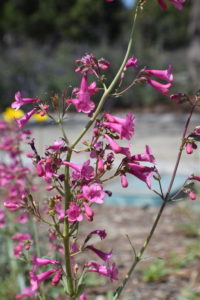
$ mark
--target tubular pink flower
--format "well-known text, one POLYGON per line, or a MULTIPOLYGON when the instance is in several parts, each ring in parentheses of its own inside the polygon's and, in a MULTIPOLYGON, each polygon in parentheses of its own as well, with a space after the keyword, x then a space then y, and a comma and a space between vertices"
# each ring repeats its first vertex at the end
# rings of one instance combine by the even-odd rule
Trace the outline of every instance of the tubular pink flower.
POLYGON ((132 113, 130 113, 126 114, 126 118, 125 119, 110 115, 111 114, 107 113, 105 115, 108 121, 109 122, 103 122, 103 125, 109 128, 113 131, 119 133, 121 139, 124 138, 128 140, 130 140, 134 133, 135 117, 133 117, 132 113))
POLYGON ((90 202, 93 203, 93 202, 98 203, 100 204, 104 202, 105 194, 105 193, 102 186, 96 183, 93 184, 89 186, 83 186, 82 191, 83 191, 82 194, 83 197, 90 202))
MULTIPOLYGON (((168 0, 170 2, 173 4, 176 9, 181 10, 183 9, 183 3, 187 2, 185 1, 187 0, 168 0)), ((158 0, 158 4, 162 7, 160 8, 167 9, 167 5, 166 5, 165 1, 167 1, 167 0, 162 0, 158 0)))
POLYGON ((86 238, 84 242, 85 245, 90 239, 91 239, 93 235, 98 235, 101 240, 105 239, 107 235, 105 230, 97 230, 90 232, 90 233, 86 238))
POLYGON ((35 108, 30 111, 26 114, 25 115, 25 116, 20 119, 16 120, 17 124, 18 124, 19 128, 21 128, 26 124, 33 114, 35 114, 37 110, 36 106, 35 108))
POLYGON ((28 297, 35 297, 36 295, 35 291, 32 290, 32 288, 27 286, 28 287, 25 287, 23 291, 19 294, 16 295, 16 299, 22 299, 28 297))
POLYGON ((68 218, 69 222, 73 222, 77 221, 79 222, 83 220, 83 216, 82 216, 80 207, 76 204, 77 203, 72 202, 71 201, 69 209, 66 211, 68 215, 68 218))
POLYGON ((200 181, 200 176, 192 176, 188 178, 191 180, 193 180, 200 181))
POLYGON ((91 262, 86 265, 87 268, 88 266, 88 270, 86 271, 95 272, 101 275, 108 277, 112 280, 118 280, 118 271, 114 263, 113 262, 112 267, 107 266, 103 265, 100 264, 95 262, 91 262))
POLYGON ((130 158, 131 154, 130 153, 129 147, 122 147, 117 144, 111 137, 106 134, 104 135, 108 141, 110 149, 113 151, 114 151, 114 153, 118 154, 122 154, 130 158))
POLYGON ((91 245, 89 245, 85 248, 88 249, 90 249, 91 250, 99 256, 103 261, 108 262, 112 257, 112 251, 111 251, 108 253, 106 253, 98 249, 97 249, 91 245))
POLYGON ((193 152, 193 148, 191 143, 187 143, 186 146, 186 153, 188 154, 192 154, 193 152))
POLYGON ((11 107, 17 110, 22 106, 22 105, 31 103, 36 102, 42 101, 38 98, 23 98, 22 99, 21 94, 19 90, 15 95, 15 103, 14 101, 11 105, 11 107))
POLYGON ((58 269, 56 272, 56 273, 53 277, 51 281, 52 285, 56 286, 56 284, 57 286, 62 277, 62 271, 63 273, 62 269, 58 269))
POLYGON ((87 113, 87 114, 94 110, 95 106, 94 101, 93 103, 90 99, 90 95, 93 94, 94 94, 94 87, 90 88, 88 86, 87 80, 87 76, 85 75, 82 76, 81 85, 79 90, 77 93, 78 97, 77 98, 67 99, 66 101, 67 103, 71 103, 75 105, 77 111, 80 112, 87 113))
POLYGON ((83 203, 85 210, 85 215, 88 220, 89 221, 93 221, 94 212, 92 210, 89 205, 85 202, 83 202, 83 203))
POLYGON ((46 258, 40 258, 34 257, 32 260, 33 265, 36 266, 42 266, 50 264, 56 265, 60 264, 60 262, 55 260, 51 260, 46 258))
POLYGON ((80 300, 87 300, 86 295, 86 293, 84 293, 77 299, 80 300))
POLYGON ((145 166, 140 165, 136 163, 128 163, 127 165, 129 168, 128 173, 129 173, 135 176, 139 179, 145 182, 149 188, 150 190, 151 188, 151 178, 153 174, 154 168, 152 168, 145 166))
POLYGON ((192 200, 196 200, 196 194, 195 193, 191 191, 189 194, 189 198, 192 200))
POLYGON ((49 277, 49 276, 57 271, 57 269, 53 269, 49 270, 39 274, 36 274, 36 276, 38 283, 42 282, 43 281, 49 277))
POLYGON ((120 174, 121 180, 121 184, 123 188, 124 188, 128 187, 128 183, 127 178, 125 174, 120 174))
POLYGON ((63 164, 68 166, 75 170, 76 171, 72 173, 72 177, 75 179, 78 179, 83 178, 87 181, 89 181, 93 179, 94 175, 94 169, 91 165, 90 167, 90 160, 88 160, 82 164, 77 164, 65 161, 64 160, 63 164))
POLYGON ((136 57, 133 57, 129 59, 128 60, 126 63, 125 68, 133 67, 133 68, 137 67, 137 63, 138 61, 136 57))
POLYGON ((149 70, 145 69, 144 72, 146 74, 150 76, 154 76, 160 79, 167 81, 168 83, 173 81, 172 66, 173 65, 169 65, 168 69, 166 70, 149 70))
POLYGON ((131 158, 131 160, 136 161, 146 161, 151 163, 155 163, 155 159, 151 152, 151 148, 147 145, 146 146, 146 152, 141 154, 133 155, 131 158))
POLYGON ((52 150, 54 152, 56 152, 60 150, 65 146, 65 142, 62 140, 56 140, 53 145, 50 146, 45 149, 50 150, 48 149, 52 150))
POLYGON ((31 238, 30 234, 16 233, 13 237, 12 235, 12 239, 16 241, 22 241, 31 240, 31 238))
POLYGON ((100 172, 103 172, 104 170, 104 164, 103 159, 100 155, 98 158, 98 162, 97 167, 100 172))
POLYGON ((148 79, 147 78, 147 83, 148 83, 155 89, 161 93, 165 95, 168 95, 169 93, 169 88, 170 88, 172 84, 171 83, 163 84, 154 80, 148 79))

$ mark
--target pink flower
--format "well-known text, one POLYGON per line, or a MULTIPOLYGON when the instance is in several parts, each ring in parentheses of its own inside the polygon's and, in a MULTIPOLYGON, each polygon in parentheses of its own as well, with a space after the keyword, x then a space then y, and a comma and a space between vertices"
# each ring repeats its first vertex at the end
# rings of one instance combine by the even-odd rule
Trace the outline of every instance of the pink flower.
POLYGON ((126 63, 125 68, 133 67, 133 68, 137 67, 137 63, 138 61, 136 57, 133 57, 129 59, 128 60, 126 63))
POLYGON ((94 110, 95 106, 94 101, 93 103, 90 99, 90 95, 97 91, 96 90, 96 83, 92 83, 92 84, 89 88, 87 81, 87 76, 85 75, 82 76, 81 84, 80 88, 77 93, 78 97, 77 98, 67 99, 66 101, 67 103, 71 103, 75 105, 77 111, 80 112, 87 113, 87 114, 94 110))
POLYGON ((32 290, 32 287, 25 287, 24 289, 20 294, 16 295, 16 299, 22 299, 28 297, 34 297, 36 296, 36 292, 32 290))
POLYGON ((56 152, 62 150, 62 149, 65 145, 65 142, 62 140, 56 140, 53 145, 50 146, 45 149, 50 150, 48 149, 53 150, 51 151, 56 152))
POLYGON ((86 293, 84 293, 77 299, 80 300, 87 300, 86 295, 86 293))
MULTIPOLYGON (((169 2, 171 2, 174 6, 176 9, 181 10, 183 9, 183 2, 184 4, 186 0, 168 0, 169 2)), ((166 0, 158 0, 158 4, 162 7, 160 8, 167 9, 167 6, 165 2, 166 0)))
POLYGON ((74 202, 71 202, 70 205, 69 209, 67 210, 68 218, 69 222, 74 222, 78 221, 79 222, 83 220, 83 216, 82 216, 80 207, 74 202))
POLYGON ((56 286, 56 284, 57 286, 62 277, 62 269, 58 269, 56 272, 56 273, 53 277, 51 281, 52 285, 56 286))
POLYGON ((172 82, 173 81, 172 66, 173 65, 169 65, 168 69, 164 70, 149 70, 145 69, 144 72, 146 74, 150 76, 154 76, 160 79, 164 80, 168 82, 172 82))
POLYGON ((17 124, 18 124, 19 128, 21 128, 26 124, 33 114, 35 114, 37 110, 36 106, 35 108, 30 111, 26 114, 25 115, 25 116, 20 119, 16 120, 17 124))
POLYGON ((132 113, 130 113, 126 114, 126 118, 125 119, 110 115, 111 114, 106 113, 105 116, 107 118, 108 122, 103 122, 103 125, 107 127, 113 131, 119 133, 121 139, 124 138, 128 140, 130 140, 134 133, 134 129, 135 117, 133 117, 132 113))
POLYGON ((38 98, 23 98, 22 99, 21 94, 19 90, 15 95, 15 102, 12 103, 11 107, 17 110, 18 109, 22 106, 22 105, 31 103, 36 102, 42 101, 38 98))
POLYGON ((104 135, 108 141, 110 149, 115 153, 118 154, 122 154, 130 158, 131 154, 130 153, 129 147, 122 147, 117 144, 109 135, 106 134, 104 135))
POLYGON ((91 165, 90 167, 90 160, 88 160, 82 164, 77 164, 65 161, 62 163, 65 165, 67 165, 75 170, 74 171, 72 174, 73 179, 77 180, 80 179, 84 179, 84 181, 89 181, 93 179, 94 177, 94 169, 91 165))
POLYGON ((122 173, 121 175, 120 173, 121 180, 121 184, 123 188, 124 188, 128 187, 128 183, 126 175, 122 173))
POLYGON ((108 277, 112 280, 118 280, 118 270, 116 268, 115 264, 113 263, 111 267, 94 262, 91 262, 86 265, 87 268, 88 266, 88 271, 93 272, 95 272, 101 275, 108 277))
POLYGON ((200 176, 192 176, 188 179, 193 180, 200 181, 200 176))
POLYGON ((155 159, 151 152, 151 148, 147 145, 146 146, 146 152, 141 154, 133 155, 131 158, 132 160, 137 161, 146 161, 151 163, 155 163, 155 159))
POLYGON ((94 214, 90 206, 85 202, 83 202, 83 203, 85 210, 85 215, 88 221, 93 221, 93 218, 94 214))
POLYGON ((92 250, 94 253, 95 253, 103 260, 106 262, 110 260, 112 257, 112 251, 111 251, 108 253, 106 253, 98 249, 97 249, 91 245, 89 245, 85 248, 88 249, 92 250))
POLYGON ((56 265, 61 263, 60 262, 55 260, 51 260, 46 258, 40 258, 34 257, 32 260, 33 265, 36 266, 42 266, 50 264, 56 265))
POLYGON ((135 176, 139 179, 145 182, 150 189, 151 189, 151 178, 153 174, 154 168, 152 168, 145 166, 139 165, 139 164, 135 162, 136 163, 128 163, 127 165, 129 169, 128 168, 128 173, 129 173, 135 176))
POLYGON ((83 191, 82 195, 87 201, 94 203, 92 202, 98 203, 100 204, 104 202, 105 194, 105 193, 102 186, 96 183, 93 184, 89 186, 84 185, 82 191, 83 191))
POLYGON ((90 239, 91 239, 93 235, 98 235, 101 240, 105 239, 107 235, 105 230, 97 230, 90 232, 90 233, 86 238, 84 242, 85 245, 90 239))
POLYGON ((191 191, 189 194, 189 198, 192 200, 196 200, 196 194, 195 193, 191 191))
POLYGON ((155 89, 161 93, 165 95, 168 95, 170 90, 168 89, 170 88, 172 84, 171 83, 163 84, 156 81, 155 80, 147 79, 147 83, 148 83, 155 89))

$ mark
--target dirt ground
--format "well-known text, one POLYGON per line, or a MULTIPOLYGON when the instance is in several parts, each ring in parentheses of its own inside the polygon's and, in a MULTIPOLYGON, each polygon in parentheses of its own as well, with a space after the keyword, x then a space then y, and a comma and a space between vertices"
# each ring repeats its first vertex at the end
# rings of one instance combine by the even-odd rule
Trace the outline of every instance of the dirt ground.
MULTIPOLYGON (((169 205, 165 210, 155 233, 146 251, 143 256, 144 259, 137 267, 120 299, 141 300, 196 300, 200 299, 200 246, 196 254, 190 260, 191 254, 188 249, 191 247, 192 251, 194 243, 200 245, 200 237, 195 231, 186 227, 184 224, 196 224, 195 218, 199 221, 199 217, 194 213, 189 206, 182 203, 173 205, 169 205), (157 278, 151 278, 151 271, 146 283, 142 274, 142 270, 147 268, 150 264, 155 264, 156 258, 161 258, 166 266, 163 269, 152 272, 157 278)), ((105 229, 108 235, 106 239, 93 245, 107 252, 113 249, 113 261, 115 261, 119 269, 119 277, 120 279, 125 275, 131 264, 133 257, 133 253, 127 235, 136 249, 139 250, 143 243, 152 225, 159 207, 123 207, 99 206, 96 212, 94 223, 85 223, 81 233, 84 235, 96 229, 105 229)), ((98 288, 88 290, 89 300, 101 300, 106 299, 106 291, 115 289, 116 283, 106 280, 99 284, 98 288)))

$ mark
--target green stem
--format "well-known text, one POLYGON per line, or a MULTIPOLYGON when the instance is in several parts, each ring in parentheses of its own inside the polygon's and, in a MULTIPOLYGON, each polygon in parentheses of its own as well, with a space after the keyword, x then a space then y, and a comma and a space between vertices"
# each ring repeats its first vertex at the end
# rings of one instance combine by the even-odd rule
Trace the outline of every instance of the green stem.
MULTIPOLYGON (((72 274, 70 258, 70 244, 69 229, 69 225, 68 218, 65 218, 64 221, 63 240, 64 246, 65 264, 68 290, 70 297, 72 297, 73 299, 74 293, 74 288, 72 274)), ((66 166, 65 169, 65 212, 69 207, 71 196, 69 179, 70 178, 69 173, 69 166, 66 166)), ((69 161, 70 161, 72 153, 71 147, 69 147, 66 160, 69 161)))

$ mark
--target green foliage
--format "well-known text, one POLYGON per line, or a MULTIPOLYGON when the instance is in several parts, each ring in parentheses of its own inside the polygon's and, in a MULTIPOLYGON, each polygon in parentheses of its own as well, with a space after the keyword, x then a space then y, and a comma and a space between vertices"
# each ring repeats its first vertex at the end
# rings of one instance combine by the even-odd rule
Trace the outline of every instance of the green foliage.
POLYGON ((163 280, 168 273, 169 273, 169 269, 167 268, 165 263, 163 260, 157 259, 147 267, 142 270, 142 279, 146 282, 155 282, 163 280))
POLYGON ((177 300, 199 300, 200 298, 200 293, 195 291, 190 288, 186 288, 182 290, 181 293, 182 295, 179 296, 177 300))
POLYGON ((21 36, 30 37, 38 41, 50 40, 54 41, 59 38, 78 41, 91 41, 96 42, 101 39, 102 34, 107 35, 108 40, 114 40, 120 32, 121 24, 124 18, 123 7, 120 1, 116 1, 111 5, 103 1, 83 0, 61 0, 57 1, 51 0, 32 0, 28 1, 22 0, 9 0, 0 2, 0 30, 4 39, 8 35, 15 39, 21 39, 21 36))

